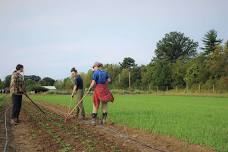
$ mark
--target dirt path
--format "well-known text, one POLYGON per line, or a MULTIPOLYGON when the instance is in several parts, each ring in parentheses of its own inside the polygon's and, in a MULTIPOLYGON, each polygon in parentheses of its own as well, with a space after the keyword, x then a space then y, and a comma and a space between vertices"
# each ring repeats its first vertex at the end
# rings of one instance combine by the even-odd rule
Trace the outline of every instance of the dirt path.
POLYGON ((32 133, 32 127, 31 123, 28 119, 24 112, 23 110, 20 116, 20 124, 18 125, 12 126, 11 133, 13 137, 11 142, 15 145, 14 146, 18 152, 30 152, 41 151, 42 149, 39 144, 35 143, 38 142, 33 138, 32 133))
MULTIPOLYGON (((115 123, 108 123, 110 124, 104 126, 102 125, 91 126, 89 118, 86 118, 88 119, 80 122, 76 122, 78 121, 71 118, 70 123, 76 123, 80 124, 83 128, 84 129, 99 135, 118 144, 118 146, 133 150, 145 152, 199 152, 213 152, 213 150, 197 145, 191 145, 181 141, 174 138, 164 136, 156 135, 141 131, 136 129, 128 128, 124 126, 116 125, 113 124, 115 123)), ((66 112, 66 108, 61 106, 55 105, 50 105, 46 103, 42 103, 43 107, 48 109, 63 117, 65 117, 64 116, 66 112)))
POLYGON ((6 135, 8 134, 10 129, 9 125, 8 121, 9 123, 9 114, 8 116, 9 106, 7 105, 3 105, 5 106, 0 107, 0 151, 4 151, 4 150, 9 143, 6 142, 8 141, 7 138, 9 139, 9 135, 6 135), (7 122, 5 125, 5 120, 7 120, 7 122), (5 129, 7 128, 8 130, 5 129), (7 133, 6 132, 7 130, 7 133))
POLYGON ((16 149, 14 143, 12 141, 13 137, 12 132, 12 128, 10 124, 10 115, 11 107, 9 103, 6 103, 0 107, 0 151, 5 152, 14 152, 16 149))
POLYGON ((46 136, 45 132, 41 130, 39 130, 36 126, 36 124, 28 119, 28 114, 25 113, 24 109, 22 109, 20 116, 21 123, 17 125, 12 125, 10 124, 11 104, 8 102, 4 102, 6 103, 4 106, 0 107, 0 151, 3 152, 41 152, 46 151, 48 152, 53 151, 57 151, 54 147, 55 147, 59 148, 53 144, 52 138, 50 136, 46 136), (49 144, 55 146, 49 148, 47 142, 47 140, 49 144))
POLYGON ((1 131, 0 134, 0 143, 1 143, 0 147, 0 151, 13 152, 29 152, 40 151, 42 150, 39 145, 34 138, 33 140, 31 134, 32 128, 31 123, 27 118, 23 110, 20 116, 21 120, 21 123, 18 125, 11 125, 10 123, 11 105, 8 103, 1 108, 0 123, 1 121, 0 126, 1 131), (7 138, 6 135, 6 130, 7 132, 7 138), (6 119, 6 124, 5 122, 6 119))

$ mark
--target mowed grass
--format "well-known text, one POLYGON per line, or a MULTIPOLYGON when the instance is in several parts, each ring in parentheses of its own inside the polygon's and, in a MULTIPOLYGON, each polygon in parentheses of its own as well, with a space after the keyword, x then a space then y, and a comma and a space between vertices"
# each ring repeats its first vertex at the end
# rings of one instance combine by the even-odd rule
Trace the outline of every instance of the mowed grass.
POLYGON ((0 107, 3 103, 4 96, 0 94, 0 107))
MULTIPOLYGON (((109 119, 115 123, 137 128, 158 134, 171 136, 188 142, 189 143, 204 145, 222 152, 228 152, 228 98, 210 97, 177 96, 164 96, 142 95, 115 95, 115 102, 109 104, 109 119)), ((37 95, 32 98, 55 104, 65 105, 71 101, 70 96, 60 95, 37 95)), ((90 96, 86 98, 84 103, 87 114, 90 114, 92 109, 92 98, 90 96)))

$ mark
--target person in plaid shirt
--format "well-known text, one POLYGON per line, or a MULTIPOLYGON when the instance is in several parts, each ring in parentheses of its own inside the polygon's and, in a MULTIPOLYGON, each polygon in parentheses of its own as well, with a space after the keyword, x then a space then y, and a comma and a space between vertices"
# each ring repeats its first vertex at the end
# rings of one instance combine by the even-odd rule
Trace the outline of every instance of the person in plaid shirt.
POLYGON ((18 124, 19 122, 19 116, 21 108, 22 100, 22 95, 26 93, 24 78, 22 74, 20 73, 23 73, 24 69, 23 65, 19 64, 16 67, 16 69, 11 76, 10 91, 10 92, 12 95, 12 105, 13 103, 11 119, 11 124, 18 124))

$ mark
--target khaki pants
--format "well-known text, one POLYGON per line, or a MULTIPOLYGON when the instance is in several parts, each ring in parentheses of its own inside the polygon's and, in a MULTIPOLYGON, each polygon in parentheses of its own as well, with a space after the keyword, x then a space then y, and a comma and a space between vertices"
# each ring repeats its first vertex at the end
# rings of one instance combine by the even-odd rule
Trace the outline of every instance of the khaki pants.
MULTIPOLYGON (((85 117, 85 112, 83 104, 83 100, 79 105, 76 110, 76 117, 82 118, 85 117)), ((84 94, 84 91, 82 89, 78 89, 80 90, 77 90, 76 99, 76 104, 78 104, 78 101, 79 103, 82 98, 84 94)))

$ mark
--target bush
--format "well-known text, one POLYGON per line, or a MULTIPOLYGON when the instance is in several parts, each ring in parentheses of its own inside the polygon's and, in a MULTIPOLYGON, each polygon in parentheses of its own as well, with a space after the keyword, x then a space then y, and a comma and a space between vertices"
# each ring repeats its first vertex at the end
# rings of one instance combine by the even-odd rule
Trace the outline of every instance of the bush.
POLYGON ((211 79, 210 79, 207 81, 206 82, 203 86, 202 84, 202 89, 207 90, 212 90, 213 89, 213 85, 215 85, 216 81, 211 79))
POLYGON ((228 76, 224 76, 226 77, 222 77, 217 81, 216 85, 216 89, 217 89, 221 92, 223 92, 228 91, 228 76))

